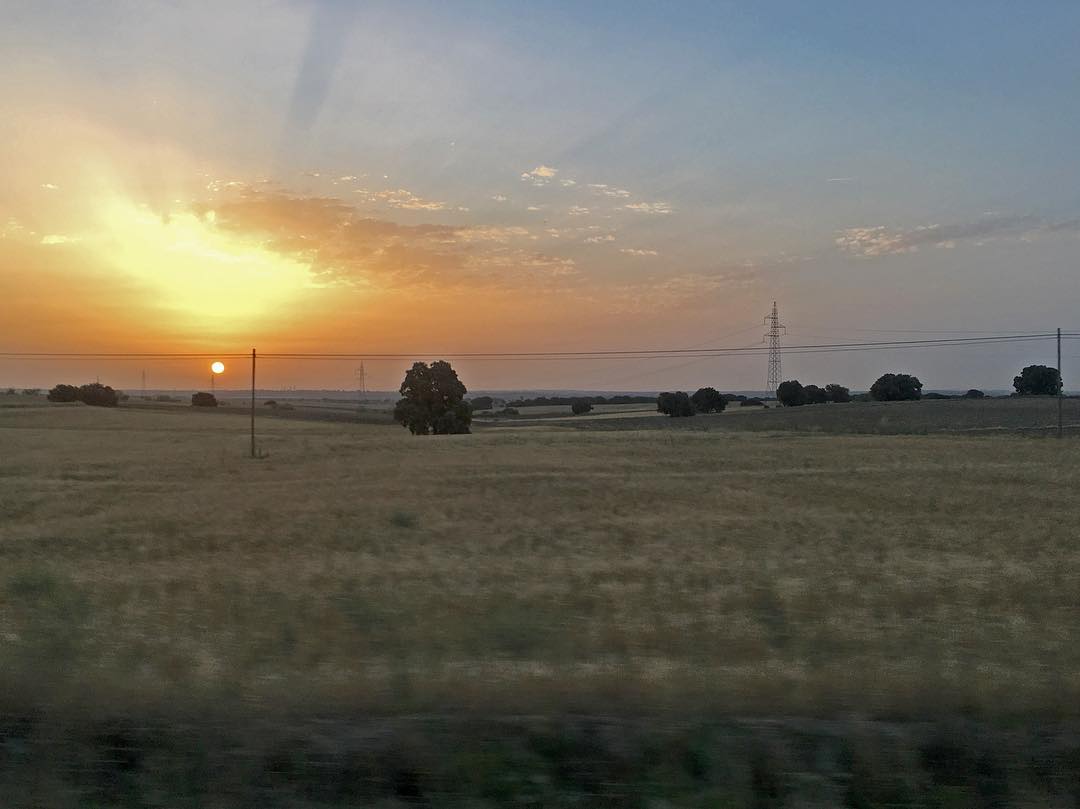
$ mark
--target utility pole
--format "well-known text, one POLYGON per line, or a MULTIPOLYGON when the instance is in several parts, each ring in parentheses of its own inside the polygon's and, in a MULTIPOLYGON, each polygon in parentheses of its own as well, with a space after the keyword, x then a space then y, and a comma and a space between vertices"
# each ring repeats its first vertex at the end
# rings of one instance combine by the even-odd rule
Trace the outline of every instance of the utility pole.
POLYGON ((256 456, 255 416, 256 368, 256 350, 254 347, 251 352, 251 387, 250 410, 250 421, 251 443, 250 452, 253 460, 256 456))
POLYGON ((1061 365, 1061 329, 1057 328, 1057 371, 1059 377, 1057 395, 1058 439, 1063 438, 1063 383, 1061 365))
POLYGON ((141 373, 141 388, 142 396, 145 400, 146 394, 146 371, 144 368, 141 373))
POLYGON ((780 323, 778 313, 777 304, 774 300, 771 312, 763 320, 763 324, 768 327, 764 340, 768 341, 769 352, 768 354, 767 389, 774 397, 781 380, 781 335, 786 333, 786 327, 780 323))
POLYGON ((366 385, 366 369, 362 360, 360 367, 356 370, 356 374, 358 381, 359 403, 361 407, 366 397, 367 390, 366 385))

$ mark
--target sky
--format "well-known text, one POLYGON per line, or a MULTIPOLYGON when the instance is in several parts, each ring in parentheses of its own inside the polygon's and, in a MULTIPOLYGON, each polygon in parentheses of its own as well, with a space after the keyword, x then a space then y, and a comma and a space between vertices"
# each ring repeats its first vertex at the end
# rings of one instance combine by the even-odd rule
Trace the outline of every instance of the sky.
MULTIPOLYGON (((8 2, 0 29, 0 352, 335 352, 409 355, 425 361, 467 352, 590 351, 761 345, 763 317, 777 300, 789 345, 919 337, 917 333, 1080 330, 1080 104, 1080 5, 1073 2, 588 3, 432 2, 8 2)), ((690 360, 453 361, 472 389, 763 389, 765 356, 690 360)), ((865 389, 885 371, 915 372, 928 388, 1007 388, 1022 365, 1055 362, 1050 341, 978 347, 788 355, 782 377, 865 389)), ((202 360, 136 362, 0 361, 0 384, 45 386, 94 378, 134 390, 145 370, 153 387, 195 387, 207 374, 202 360)), ((260 381, 268 387, 355 388, 355 361, 263 363, 260 381)), ((365 361, 368 388, 396 389, 409 359, 365 361)), ((1080 344, 1068 343, 1062 371, 1080 378, 1080 344)), ((243 385, 242 370, 231 362, 221 384, 243 385)))

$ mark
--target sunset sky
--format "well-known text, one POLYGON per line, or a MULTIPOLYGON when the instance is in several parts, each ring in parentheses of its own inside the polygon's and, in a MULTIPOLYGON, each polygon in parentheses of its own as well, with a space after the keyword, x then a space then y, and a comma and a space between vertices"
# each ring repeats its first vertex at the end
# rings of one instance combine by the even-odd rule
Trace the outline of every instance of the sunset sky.
MULTIPOLYGON (((412 352, 427 360, 456 352, 638 349, 757 345, 763 316, 777 299, 791 344, 902 338, 905 330, 1038 331, 1080 328, 1080 5, 1074 2, 772 3, 218 2, 5 3, 0 31, 0 295, 1 351, 412 352)), ((645 390, 706 385, 732 390, 764 387, 765 358, 559 362, 453 362, 472 389, 559 388, 645 390)), ((1008 387, 1021 365, 1054 361, 1052 343, 788 357, 783 377, 865 388, 883 371, 913 371, 931 388, 1008 387)), ((199 386, 204 362, 0 362, 0 384, 43 385, 95 378, 134 390, 145 368, 154 387, 199 386)), ((356 362, 275 362, 261 372, 264 386, 352 388, 356 362)), ((369 388, 397 388, 407 360, 367 362, 369 388)), ((1080 385, 1080 344, 1069 344, 1064 365, 1066 388, 1080 385)))

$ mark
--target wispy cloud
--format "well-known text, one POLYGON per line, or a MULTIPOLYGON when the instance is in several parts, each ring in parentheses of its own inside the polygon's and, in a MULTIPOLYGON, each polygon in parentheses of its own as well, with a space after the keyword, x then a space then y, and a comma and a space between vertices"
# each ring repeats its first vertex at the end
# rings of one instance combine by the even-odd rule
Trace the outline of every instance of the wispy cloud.
POLYGON ((665 202, 656 202, 652 203, 644 202, 629 203, 624 206, 625 209, 641 213, 654 214, 670 214, 672 211, 670 204, 665 202))
POLYGON ((522 181, 528 182, 536 186, 548 185, 558 172, 557 169, 541 164, 530 171, 524 172, 520 175, 522 181))
POLYGON ((616 240, 614 234, 608 233, 606 234, 590 236, 584 239, 584 243, 591 244, 603 243, 608 242, 612 242, 616 240))
POLYGON ((659 255, 657 251, 652 249, 626 248, 619 248, 621 253, 637 257, 653 257, 659 255))
POLYGON ((1003 237, 1035 238, 1039 235, 1080 231, 1080 219, 1051 221, 1029 216, 995 216, 982 217, 974 222, 946 224, 930 224, 908 229, 896 229, 881 225, 877 226, 849 228, 838 232, 834 244, 841 250, 861 258, 870 258, 916 252, 922 247, 949 249, 961 243, 1003 237))

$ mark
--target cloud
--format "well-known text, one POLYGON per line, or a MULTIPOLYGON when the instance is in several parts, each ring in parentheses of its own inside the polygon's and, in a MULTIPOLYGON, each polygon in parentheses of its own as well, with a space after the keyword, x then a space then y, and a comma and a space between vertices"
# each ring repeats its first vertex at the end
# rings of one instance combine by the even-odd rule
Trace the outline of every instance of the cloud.
POLYGON ((43 245, 58 245, 81 241, 81 237, 75 237, 59 234, 50 234, 43 236, 40 242, 43 245))
POLYGON ((631 195, 629 191, 619 188, 610 186, 606 184, 588 184, 588 188, 597 194, 615 198, 629 198, 631 195))
POLYGON ((584 239, 584 243, 591 244, 610 242, 615 241, 616 237, 610 233, 591 236, 584 239))
POLYGON ((585 207, 574 205, 568 211, 569 216, 584 216, 590 214, 590 209, 585 207))
POLYGON ((41 188, 45 190, 57 190, 60 188, 56 184, 50 183, 42 183, 41 188))
POLYGON ((659 255, 656 250, 648 249, 626 248, 621 248, 619 252, 636 257, 650 257, 659 255))
POLYGON ((501 194, 496 194, 491 197, 492 200, 499 202, 504 202, 508 201, 508 196, 501 194))
POLYGON ((649 203, 645 202, 631 203, 624 206, 625 209, 637 212, 651 214, 669 214, 673 211, 669 203, 661 202, 649 203))
POLYGON ((562 179, 559 183, 564 187, 568 187, 566 188, 572 187, 577 185, 576 181, 572 179, 562 179))
POLYGON ((547 185, 558 172, 557 169, 541 164, 532 170, 527 172, 523 172, 520 176, 522 181, 529 182, 534 185, 539 186, 547 185))
POLYGON ((831 178, 827 178, 825 182, 832 183, 848 183, 852 182, 857 178, 851 177, 835 177, 831 178))
POLYGON ((967 223, 924 225, 909 229, 893 229, 883 226, 849 228, 838 232, 833 243, 841 250, 861 258, 867 258, 916 252, 921 247, 929 246, 949 250, 964 241, 989 239, 1001 236, 1028 237, 1044 233, 1080 230, 1080 220, 1069 220, 1058 222, 1048 222, 1029 216, 994 216, 967 223))
MULTIPOLYGON (((364 188, 359 188, 352 191, 367 201, 374 203, 382 203, 396 209, 405 210, 442 211, 455 209, 454 207, 444 202, 425 199, 404 188, 374 191, 364 188)), ((467 210, 457 206, 458 211, 467 210)))

